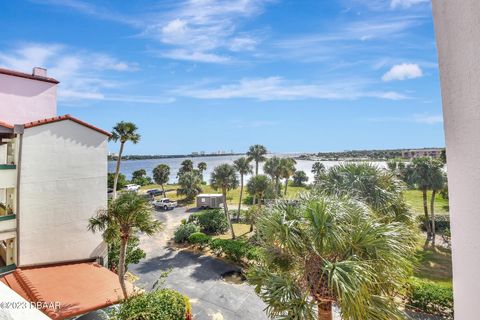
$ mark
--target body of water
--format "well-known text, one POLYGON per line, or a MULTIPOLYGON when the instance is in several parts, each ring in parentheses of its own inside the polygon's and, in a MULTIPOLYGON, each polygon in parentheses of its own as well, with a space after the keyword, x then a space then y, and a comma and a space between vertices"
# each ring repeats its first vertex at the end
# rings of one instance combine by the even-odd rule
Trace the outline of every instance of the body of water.
MULTIPOLYGON (((121 173, 126 175, 127 179, 130 179, 133 172, 140 169, 146 169, 147 175, 152 176, 152 171, 158 164, 165 164, 169 166, 171 171, 169 183, 175 183, 177 179, 177 173, 183 160, 189 159, 193 161, 195 167, 201 162, 207 163, 207 169, 204 173, 204 178, 207 182, 213 169, 223 163, 233 164, 233 161, 243 156, 240 155, 233 155, 231 156, 212 156, 188 158, 189 157, 181 158, 149 159, 145 160, 124 160, 121 164, 121 173)), ((309 182, 313 182, 313 175, 311 172, 312 166, 316 161, 304 160, 297 160, 296 169, 304 171, 309 178, 309 182)), ((325 165, 327 169, 342 162, 340 161, 321 161, 325 165)), ((112 161, 108 161, 108 172, 115 172, 115 166, 116 162, 112 161)), ((292 157, 297 155, 295 154, 278 154, 275 156, 284 157, 292 157)), ((386 167, 386 162, 374 162, 378 166, 384 168, 386 167)), ((263 173, 263 163, 260 163, 259 168, 259 173, 263 173)), ((254 162, 252 162, 253 171, 254 169, 254 162)), ((274 155, 269 155, 266 157, 271 157, 274 155)), ((248 175, 245 180, 248 181, 248 175)))

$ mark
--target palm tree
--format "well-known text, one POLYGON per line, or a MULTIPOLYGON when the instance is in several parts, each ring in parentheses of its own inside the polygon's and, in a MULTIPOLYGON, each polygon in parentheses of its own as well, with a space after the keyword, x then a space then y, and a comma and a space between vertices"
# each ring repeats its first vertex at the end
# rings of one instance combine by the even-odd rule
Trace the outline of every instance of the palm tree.
MULTIPOLYGON (((258 203, 260 208, 261 208, 263 199, 265 194, 270 187, 271 183, 268 177, 264 175, 258 175, 253 177, 248 181, 247 186, 247 190, 250 195, 254 198, 258 199, 258 203)), ((250 228, 250 232, 254 231, 253 230, 254 219, 252 217, 250 228)), ((253 204, 255 205, 255 201, 253 204)))
POLYGON ((113 199, 117 198, 117 189, 118 177, 120 172, 120 168, 121 160, 125 143, 129 141, 135 144, 139 142, 141 137, 137 132, 138 128, 134 123, 121 121, 122 122, 117 123, 113 129, 112 134, 109 139, 110 140, 115 142, 120 141, 120 148, 117 160, 115 174, 114 178, 113 193, 113 199))
POLYGON ((189 159, 187 159, 181 162, 181 166, 179 170, 178 169, 177 177, 180 177, 182 174, 193 171, 194 167, 193 166, 193 161, 189 159))
POLYGON ((369 163, 348 163, 338 165, 331 168, 328 171, 316 185, 317 189, 331 195, 335 195, 342 196, 347 195, 357 199, 369 205, 375 212, 380 213, 387 219, 406 222, 411 218, 406 204, 403 197, 403 192, 405 188, 405 184, 392 173, 369 163))
POLYGON ((237 175, 235 169, 232 165, 226 164, 221 164, 213 170, 211 174, 210 185, 216 190, 221 189, 223 198, 224 211, 231 230, 232 239, 235 239, 235 234, 228 209, 226 197, 227 197, 227 192, 238 187, 238 182, 237 175))
POLYGON ((295 166, 296 162, 293 158, 284 158, 282 159, 281 160, 281 177, 285 179, 285 183, 284 196, 286 196, 287 195, 288 183, 291 176, 293 176, 296 170, 295 166))
POLYGON ((96 216, 89 219, 88 229, 93 232, 99 231, 103 233, 104 240, 108 243, 113 243, 120 240, 120 249, 118 269, 118 276, 125 300, 128 296, 125 281, 125 267, 126 250, 130 239, 140 232, 150 236, 161 230, 162 224, 153 218, 151 207, 147 200, 134 192, 124 192, 119 197, 109 202, 107 209, 99 211, 96 216))
POLYGON ((258 175, 259 164, 260 162, 264 162, 266 159, 265 155, 267 154, 267 148, 262 145, 257 144, 252 146, 251 146, 246 154, 247 155, 249 160, 252 161, 252 159, 255 163, 255 175, 258 175))
POLYGON ((293 176, 293 185, 297 187, 302 187, 307 182, 309 178, 308 177, 304 171, 298 170, 300 171, 296 171, 293 176))
POLYGON ((283 171, 283 163, 282 159, 276 156, 274 156, 266 161, 263 170, 266 174, 270 176, 274 182, 275 190, 275 195, 277 196, 279 192, 279 181, 283 171))
POLYGON ((442 171, 443 163, 438 162, 436 166, 432 170, 430 180, 431 178, 430 186, 432 190, 431 197, 430 209, 432 234, 432 247, 435 248, 436 240, 435 212, 435 199, 438 192, 445 189, 446 179, 446 174, 442 171))
POLYGON ((180 187, 176 190, 178 195, 184 195, 187 201, 194 200, 195 196, 202 192, 202 180, 200 176, 198 171, 189 171, 184 173, 179 176, 178 183, 180 187))
POLYGON ((326 169, 325 165, 321 162, 315 162, 312 166, 312 167, 311 171, 314 176, 314 184, 316 184, 320 182, 322 176, 326 173, 326 169))
POLYGON ((202 177, 202 181, 203 179, 203 172, 207 170, 207 163, 205 162, 200 162, 199 164, 198 162, 197 168, 199 171, 202 177))
POLYGON ((244 184, 244 175, 251 174, 252 172, 252 167, 249 162, 248 158, 242 157, 234 161, 234 167, 236 171, 240 174, 240 193, 238 209, 237 216, 237 222, 238 222, 240 215, 242 200, 244 184))
POLYGON ((368 207, 357 201, 346 198, 341 199, 334 196, 318 195, 305 198, 297 205, 280 204, 267 210, 257 222, 257 228, 260 233, 265 254, 260 262, 249 269, 247 275, 249 282, 255 285, 256 292, 267 305, 267 315, 273 319, 313 319, 332 320, 332 304, 336 303, 340 308, 342 319, 404 319, 403 314, 398 310, 395 295, 404 285, 408 278, 411 265, 411 255, 415 247, 413 230, 397 222, 382 222, 368 207))
POLYGON ((155 182, 156 183, 160 185, 162 189, 163 195, 165 195, 165 191, 164 186, 169 180, 170 171, 170 167, 168 165, 164 164, 160 164, 153 169, 153 178, 155 182))

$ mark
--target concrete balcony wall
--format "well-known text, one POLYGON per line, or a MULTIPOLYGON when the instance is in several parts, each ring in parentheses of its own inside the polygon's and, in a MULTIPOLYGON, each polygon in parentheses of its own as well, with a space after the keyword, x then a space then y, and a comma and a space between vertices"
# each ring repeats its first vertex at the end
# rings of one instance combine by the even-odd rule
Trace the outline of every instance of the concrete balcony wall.
MULTIPOLYGON (((17 225, 16 216, 14 215, 7 215, 5 216, 0 216, 0 234, 5 233, 9 233, 6 236, 10 237, 12 235, 10 233, 15 230, 17 225)), ((6 240, 1 238, 4 238, 0 236, 0 240, 6 240)))

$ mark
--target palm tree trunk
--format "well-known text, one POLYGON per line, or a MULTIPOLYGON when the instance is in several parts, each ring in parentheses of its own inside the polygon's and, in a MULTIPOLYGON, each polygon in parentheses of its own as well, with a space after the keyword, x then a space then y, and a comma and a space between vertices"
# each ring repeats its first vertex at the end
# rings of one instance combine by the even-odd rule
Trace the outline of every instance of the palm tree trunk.
POLYGON ((117 195, 117 192, 118 176, 119 178, 121 159, 122 155, 124 146, 124 142, 121 142, 120 147, 120 148, 116 165, 116 169, 114 178, 113 193, 113 199, 116 199, 117 195))
POLYGON ((166 196, 165 193, 164 185, 162 183, 161 186, 164 198, 166 196))
POLYGON ((288 178, 285 179, 285 183, 284 198, 287 194, 288 184, 289 179, 288 181, 288 178))
POLYGON ((223 198, 224 210, 227 220, 229 224, 232 236, 232 239, 234 239, 236 238, 235 233, 234 231, 232 222, 229 214, 228 211, 227 201, 226 200, 227 192, 224 188, 223 191, 223 198))
POLYGON ((425 244, 427 246, 430 239, 431 231, 430 216, 429 218, 428 207, 427 190, 425 187, 423 190, 422 188, 423 204, 425 218, 426 230, 427 234, 427 238, 425 244))
POLYGON ((124 299, 128 299, 128 295, 125 282, 125 262, 128 239, 127 237, 122 237, 121 240, 119 257, 118 274, 119 280, 124 297, 124 299))
POLYGON ((318 308, 318 320, 332 320, 333 318, 332 307, 332 303, 330 302, 318 302, 317 306, 318 308))
POLYGON ((240 175, 241 184, 241 188, 240 192, 239 201, 238 210, 236 220, 238 224, 240 217, 240 213, 242 201, 243 191, 244 186, 243 183, 243 174, 240 175))
POLYGON ((256 165, 255 172, 255 176, 259 175, 258 174, 259 162, 257 161, 255 161, 256 165))
POLYGON ((436 233, 435 228, 435 212, 434 208, 435 202, 436 190, 432 190, 431 201, 430 205, 431 217, 432 238, 432 247, 435 248, 436 233))

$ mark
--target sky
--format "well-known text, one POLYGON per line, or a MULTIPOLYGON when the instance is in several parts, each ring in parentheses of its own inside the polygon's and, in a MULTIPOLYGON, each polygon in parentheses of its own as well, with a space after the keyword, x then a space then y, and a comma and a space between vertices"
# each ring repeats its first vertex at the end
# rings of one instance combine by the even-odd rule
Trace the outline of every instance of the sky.
MULTIPOLYGON (((426 0, 178 0, 146 1, 21 0, 0 2, 0 66, 26 72, 36 66, 47 67, 48 75, 61 81, 58 90, 58 114, 70 114, 107 130, 121 120, 136 123, 142 138, 138 144, 126 146, 126 154, 184 154, 197 151, 213 152, 219 150, 243 152, 252 144, 264 144, 271 152, 309 152, 375 149, 432 147, 444 147, 444 139, 437 60, 430 1, 426 0)), ((111 152, 118 146, 110 144, 111 152)))

